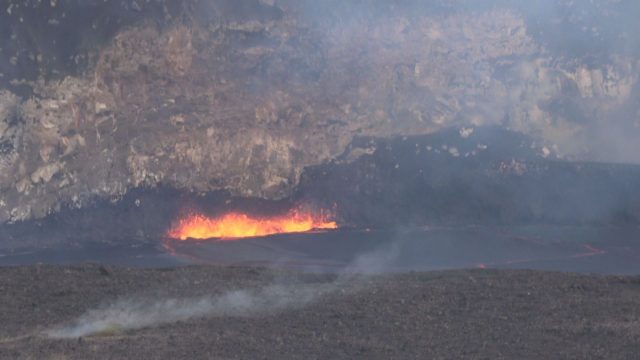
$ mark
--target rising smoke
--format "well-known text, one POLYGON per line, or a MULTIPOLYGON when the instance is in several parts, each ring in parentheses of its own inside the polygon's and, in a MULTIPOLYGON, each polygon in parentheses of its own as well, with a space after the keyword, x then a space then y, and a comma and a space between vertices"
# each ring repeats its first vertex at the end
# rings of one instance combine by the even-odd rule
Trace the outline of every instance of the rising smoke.
POLYGON ((248 316, 267 315, 281 310, 296 308, 308 304, 319 297, 336 289, 336 283, 326 285, 300 285, 294 286, 274 285, 252 290, 247 289, 230 291, 220 295, 205 296, 197 298, 143 299, 133 299, 127 298, 119 300, 105 307, 89 311, 76 320, 74 324, 49 330, 46 334, 54 338, 74 338, 103 333, 116 332, 153 326, 191 319, 197 317, 248 316))
POLYGON ((45 332, 47 336, 54 338, 75 338, 99 334, 108 334, 188 320, 199 317, 248 317, 269 315, 306 306, 325 297, 338 293, 342 294, 357 291, 366 285, 361 281, 363 276, 388 272, 398 255, 400 247, 399 241, 391 241, 369 252, 364 253, 354 259, 351 264, 344 268, 332 282, 308 284, 301 282, 282 280, 260 288, 232 290, 221 294, 203 296, 194 298, 174 298, 160 299, 125 297, 105 306, 88 311, 69 325, 58 326, 45 332))

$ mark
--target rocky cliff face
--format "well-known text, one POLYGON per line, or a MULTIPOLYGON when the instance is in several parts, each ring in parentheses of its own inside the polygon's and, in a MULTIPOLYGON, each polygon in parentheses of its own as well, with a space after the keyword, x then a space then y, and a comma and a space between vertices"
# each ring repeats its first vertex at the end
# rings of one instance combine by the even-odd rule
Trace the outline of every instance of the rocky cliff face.
POLYGON ((124 2, 78 1, 11 1, 1 10, 0 93, 0 223, 40 217, 66 206, 79 207, 95 196, 117 200, 133 187, 162 185, 199 192, 224 189, 241 196, 283 198, 292 193, 304 168, 329 161, 342 154, 355 137, 430 133, 453 125, 470 134, 477 125, 498 125, 529 135, 534 151, 545 157, 637 162, 640 144, 640 111, 638 78, 640 63, 633 34, 607 30, 621 23, 636 6, 632 1, 612 1, 583 6, 560 0, 542 2, 556 11, 540 14, 531 9, 502 5, 500 1, 485 8, 472 8, 463 1, 402 2, 364 1, 355 3, 299 1, 138 1, 124 2), (560 34, 545 32, 547 23, 595 44, 625 44, 613 48, 588 46, 577 49, 563 48, 560 34))

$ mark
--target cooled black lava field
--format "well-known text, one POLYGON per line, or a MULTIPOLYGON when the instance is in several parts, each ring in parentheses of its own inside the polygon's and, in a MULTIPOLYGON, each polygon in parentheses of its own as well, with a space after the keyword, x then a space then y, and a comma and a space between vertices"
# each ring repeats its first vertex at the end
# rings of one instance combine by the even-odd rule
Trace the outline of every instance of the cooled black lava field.
MULTIPOLYGON (((541 358, 602 359, 633 359, 640 350, 640 277, 592 276, 520 270, 468 270, 372 276, 354 276, 342 282, 334 275, 312 275, 243 267, 192 266, 166 269, 137 269, 89 265, 77 266, 43 266, 0 268, 0 285, 2 296, 0 357, 10 359, 125 359, 129 358, 216 359, 327 359, 411 359, 438 358, 537 359, 541 358), (57 339, 48 336, 48 331, 62 325, 71 324, 89 309, 98 309, 123 298, 150 304, 170 298, 195 299, 220 296, 234 289, 247 289, 248 293, 273 284, 313 289, 318 293, 304 305, 295 303, 296 293, 282 294, 294 298, 290 306, 266 308, 261 313, 200 315, 172 323, 132 330, 113 327, 91 336, 57 339)), ((196 306, 186 301, 175 306, 196 306)), ((138 308, 125 315, 135 317, 138 308)))

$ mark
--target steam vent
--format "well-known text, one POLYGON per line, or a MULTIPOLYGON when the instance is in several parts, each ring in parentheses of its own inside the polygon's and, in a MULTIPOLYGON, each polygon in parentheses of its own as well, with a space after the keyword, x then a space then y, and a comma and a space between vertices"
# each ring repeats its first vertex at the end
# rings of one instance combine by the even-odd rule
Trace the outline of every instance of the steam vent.
POLYGON ((568 1, 455 0, 1 0, 0 11, 0 359, 170 358, 175 359, 287 359, 574 358, 635 359, 640 353, 640 43, 640 2, 633 0, 568 1))

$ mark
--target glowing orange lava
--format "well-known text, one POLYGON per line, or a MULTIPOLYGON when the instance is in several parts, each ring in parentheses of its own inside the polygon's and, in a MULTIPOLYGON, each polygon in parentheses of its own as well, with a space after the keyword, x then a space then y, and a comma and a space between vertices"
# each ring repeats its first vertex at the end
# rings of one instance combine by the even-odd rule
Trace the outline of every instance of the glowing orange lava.
POLYGON ((295 210, 284 215, 269 217, 253 217, 244 213, 232 212, 219 217, 211 218, 198 214, 190 215, 180 220, 169 232, 170 237, 182 240, 193 239, 206 239, 213 238, 232 239, 270 235, 275 234, 304 232, 316 229, 336 229, 339 225, 334 221, 330 220, 330 216, 323 213, 319 215, 305 211, 295 210))

